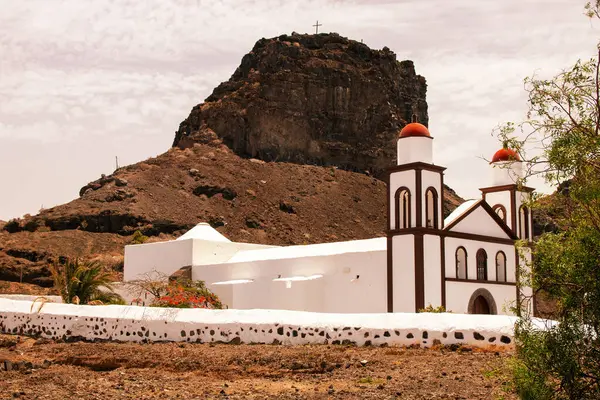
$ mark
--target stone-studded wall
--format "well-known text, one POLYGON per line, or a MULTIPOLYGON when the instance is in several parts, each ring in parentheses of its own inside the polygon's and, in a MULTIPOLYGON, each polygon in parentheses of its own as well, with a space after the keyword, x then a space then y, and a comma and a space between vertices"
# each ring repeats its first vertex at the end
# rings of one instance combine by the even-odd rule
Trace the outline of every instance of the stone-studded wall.
POLYGON ((328 314, 271 310, 216 310, 151 308, 131 306, 88 306, 20 301, 0 299, 0 332, 4 333, 37 336, 66 340, 157 342, 163 341, 250 343, 283 344, 287 345, 308 344, 355 344, 361 346, 397 345, 402 346, 416 345, 426 347, 436 344, 452 345, 461 344, 479 347, 496 346, 511 346, 513 342, 512 332, 515 318, 504 316, 484 316, 453 314, 328 314))

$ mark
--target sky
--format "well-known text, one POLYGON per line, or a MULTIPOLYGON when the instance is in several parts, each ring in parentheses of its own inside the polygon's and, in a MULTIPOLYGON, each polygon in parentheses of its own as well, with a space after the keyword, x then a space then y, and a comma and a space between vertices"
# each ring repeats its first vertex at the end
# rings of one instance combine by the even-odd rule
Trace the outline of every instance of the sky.
MULTIPOLYGON (((479 197, 479 187, 489 186, 490 173, 487 161, 501 145, 491 134, 494 127, 506 121, 521 121, 527 108, 523 79, 534 74, 548 79, 580 58, 589 59, 595 54, 599 22, 589 21, 583 14, 584 0, 334 0, 94 0, 0 0, 0 207, 0 219, 6 220, 76 199, 81 186, 115 170, 115 156, 122 167, 163 153, 171 146, 176 129, 195 105, 201 103, 220 82, 227 80, 258 39, 293 32, 312 33, 317 19, 322 25, 320 32, 335 32, 381 50, 385 45, 397 54, 398 60, 413 59, 417 73, 426 77, 428 85, 429 127, 434 139, 434 163, 448 167, 444 181, 465 198, 479 197)), ((531 181, 545 192, 551 189, 531 181)))

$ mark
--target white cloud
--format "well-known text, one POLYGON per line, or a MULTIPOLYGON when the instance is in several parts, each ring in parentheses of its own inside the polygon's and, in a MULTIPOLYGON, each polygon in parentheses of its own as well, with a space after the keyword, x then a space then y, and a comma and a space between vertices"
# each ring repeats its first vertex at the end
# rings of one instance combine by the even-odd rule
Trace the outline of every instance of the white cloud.
POLYGON ((111 169, 116 154, 124 162, 134 162, 167 150, 180 121, 222 81, 227 80, 257 39, 293 32, 311 32, 318 18, 325 32, 334 31, 377 48, 388 46, 402 59, 414 59, 417 71, 427 78, 431 129, 434 134, 437 162, 448 166, 446 182, 464 196, 475 196, 488 177, 484 162, 477 157, 492 154, 499 144, 489 134, 497 123, 522 117, 526 104, 521 80, 539 68, 543 74, 551 75, 582 57, 592 56, 597 35, 582 15, 584 1, 560 0, 511 0, 501 1, 445 0, 377 1, 223 0, 100 0, 96 1, 0 0, 0 175, 0 188, 11 188, 12 196, 0 196, 0 220, 36 211, 42 202, 47 206, 73 199, 80 186, 111 169))

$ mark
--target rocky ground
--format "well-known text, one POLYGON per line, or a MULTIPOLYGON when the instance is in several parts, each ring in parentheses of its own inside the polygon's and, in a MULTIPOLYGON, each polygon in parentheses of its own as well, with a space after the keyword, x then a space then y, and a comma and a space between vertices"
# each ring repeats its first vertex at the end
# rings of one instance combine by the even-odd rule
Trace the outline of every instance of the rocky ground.
POLYGON ((444 349, 419 349, 330 346, 228 345, 94 343, 56 343, 42 339, 0 335, 0 399, 155 399, 195 399, 218 398, 243 399, 249 398, 308 399, 516 399, 510 388, 508 368, 511 353, 488 351, 484 352, 466 348, 455 351, 444 349))

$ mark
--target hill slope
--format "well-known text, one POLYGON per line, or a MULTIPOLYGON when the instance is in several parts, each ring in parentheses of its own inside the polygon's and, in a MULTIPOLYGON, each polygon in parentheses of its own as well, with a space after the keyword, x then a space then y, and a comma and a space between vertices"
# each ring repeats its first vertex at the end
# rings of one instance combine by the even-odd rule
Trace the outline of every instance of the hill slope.
MULTIPOLYGON (((14 233, 3 232, 0 237, 0 279, 17 280, 21 265, 32 272, 24 275, 24 282, 47 284, 46 263, 62 256, 100 258, 116 266, 122 261, 123 246, 131 240, 128 236, 139 230, 157 240, 173 238, 200 222, 206 221, 234 241, 284 245, 325 242, 384 236, 386 212, 386 188, 384 182, 366 175, 332 168, 276 162, 268 163, 259 160, 241 158, 223 145, 214 147, 197 144, 187 149, 173 149, 155 158, 120 169, 113 174, 82 187, 82 196, 72 202, 42 211, 38 215, 7 224, 14 233)), ((447 189, 443 205, 447 214, 463 200, 447 189)))

